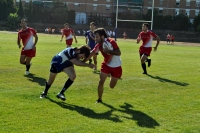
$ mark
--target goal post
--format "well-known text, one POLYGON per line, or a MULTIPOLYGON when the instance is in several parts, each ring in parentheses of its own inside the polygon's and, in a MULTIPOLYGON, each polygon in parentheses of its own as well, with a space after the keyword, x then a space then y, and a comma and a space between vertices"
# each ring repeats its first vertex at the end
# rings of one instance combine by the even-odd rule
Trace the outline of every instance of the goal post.
POLYGON ((118 19, 118 12, 119 0, 117 0, 116 11, 116 18, 115 31, 115 42, 117 40, 116 35, 117 35, 116 31, 117 33, 117 25, 118 23, 116 22, 121 21, 135 22, 150 22, 151 24, 151 30, 153 30, 153 19, 154 5, 154 0, 152 0, 152 13, 151 20, 150 21, 140 20, 128 20, 118 19))

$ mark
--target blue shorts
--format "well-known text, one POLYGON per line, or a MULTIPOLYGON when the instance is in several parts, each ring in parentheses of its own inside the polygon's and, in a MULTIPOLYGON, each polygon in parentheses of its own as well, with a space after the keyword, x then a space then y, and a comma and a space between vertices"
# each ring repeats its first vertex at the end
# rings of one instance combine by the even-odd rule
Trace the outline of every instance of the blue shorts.
POLYGON ((50 72, 55 73, 61 73, 59 72, 63 71, 63 69, 68 67, 73 66, 73 63, 68 60, 62 63, 62 57, 61 57, 57 55, 52 58, 50 72))

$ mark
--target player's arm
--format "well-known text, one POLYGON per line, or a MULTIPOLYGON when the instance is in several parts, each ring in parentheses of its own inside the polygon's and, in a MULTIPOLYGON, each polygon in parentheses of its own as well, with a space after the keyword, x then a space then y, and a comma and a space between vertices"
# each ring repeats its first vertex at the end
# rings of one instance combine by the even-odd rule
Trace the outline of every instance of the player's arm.
POLYGON ((87 62, 90 58, 96 54, 95 52, 91 51, 89 56, 87 57, 89 58, 85 58, 83 61, 83 62, 87 62))
POLYGON ((18 34, 17 43, 19 48, 21 48, 21 44, 20 43, 21 39, 19 33, 18 34))
POLYGON ((73 32, 72 34, 74 37, 76 44, 77 42, 77 41, 75 33, 73 32))
POLYGON ((160 39, 158 35, 155 39, 157 40, 156 46, 154 47, 154 51, 156 51, 158 46, 160 42, 160 39))
POLYGON ((136 40, 136 43, 139 44, 139 43, 141 40, 142 39, 138 37, 136 40))
POLYGON ((92 33, 89 33, 90 37, 95 41, 95 39, 92 35, 92 33))
POLYGON ((108 54, 113 55, 115 55, 120 56, 121 54, 121 52, 119 48, 118 49, 110 50, 108 48, 104 48, 104 50, 103 51, 108 54))
POLYGON ((34 46, 35 47, 38 41, 38 37, 36 33, 34 36, 35 37, 34 46))
POLYGON ((61 37, 60 41, 61 43, 64 35, 63 31, 61 37))
POLYGON ((70 61, 74 64, 78 66, 88 67, 93 68, 96 66, 93 64, 88 64, 77 59, 71 59, 70 61))

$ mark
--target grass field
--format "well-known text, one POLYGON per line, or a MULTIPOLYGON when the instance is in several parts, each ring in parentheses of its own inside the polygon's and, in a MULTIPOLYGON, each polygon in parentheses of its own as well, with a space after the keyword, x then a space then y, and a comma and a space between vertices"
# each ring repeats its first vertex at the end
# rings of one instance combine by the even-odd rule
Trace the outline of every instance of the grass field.
MULTIPOLYGON (((158 47, 158 51, 151 54, 152 66, 147 68, 149 75, 143 75, 138 53, 139 45, 135 43, 135 40, 119 40, 117 41, 122 53, 121 57, 123 65, 123 74, 122 78, 114 89, 109 89, 109 78, 105 84, 105 89, 103 97, 103 104, 94 104, 97 97, 97 86, 99 78, 99 74, 94 74, 91 69, 83 67, 75 67, 77 73, 77 77, 73 85, 65 93, 67 100, 63 102, 55 96, 60 90, 68 77, 64 73, 60 73, 49 91, 48 98, 44 99, 39 98, 40 93, 43 91, 45 82, 48 77, 51 58, 57 53, 65 48, 65 42, 59 43, 60 36, 52 35, 38 34, 39 38, 37 46, 37 56, 33 58, 29 76, 24 76, 25 66, 19 64, 20 51, 16 43, 17 33, 0 32, 0 100, 0 133, 165 133, 169 132, 176 133, 199 133, 200 131, 200 76, 200 62, 198 58, 200 53, 200 47, 196 46, 179 46, 175 44, 174 46, 162 44, 158 47)), ((72 46, 78 46, 85 43, 84 37, 77 37, 79 43, 72 46)), ((100 68, 100 63, 103 59, 101 53, 98 57, 98 68, 100 68)))

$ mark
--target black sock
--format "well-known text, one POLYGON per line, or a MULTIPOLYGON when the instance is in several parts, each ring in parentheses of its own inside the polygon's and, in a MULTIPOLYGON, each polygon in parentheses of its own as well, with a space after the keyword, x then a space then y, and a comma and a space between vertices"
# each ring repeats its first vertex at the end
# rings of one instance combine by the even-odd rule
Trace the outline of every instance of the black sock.
POLYGON ((26 71, 29 71, 30 67, 30 63, 29 65, 26 65, 26 71))
POLYGON ((46 81, 44 93, 46 93, 47 94, 49 89, 51 86, 52 85, 48 85, 46 81))
POLYGON ((60 93, 63 94, 64 94, 65 91, 71 86, 74 81, 72 81, 69 77, 67 81, 66 81, 64 86, 60 93))
POLYGON ((146 64, 144 63, 142 63, 142 66, 144 73, 147 73, 146 66, 146 64))

